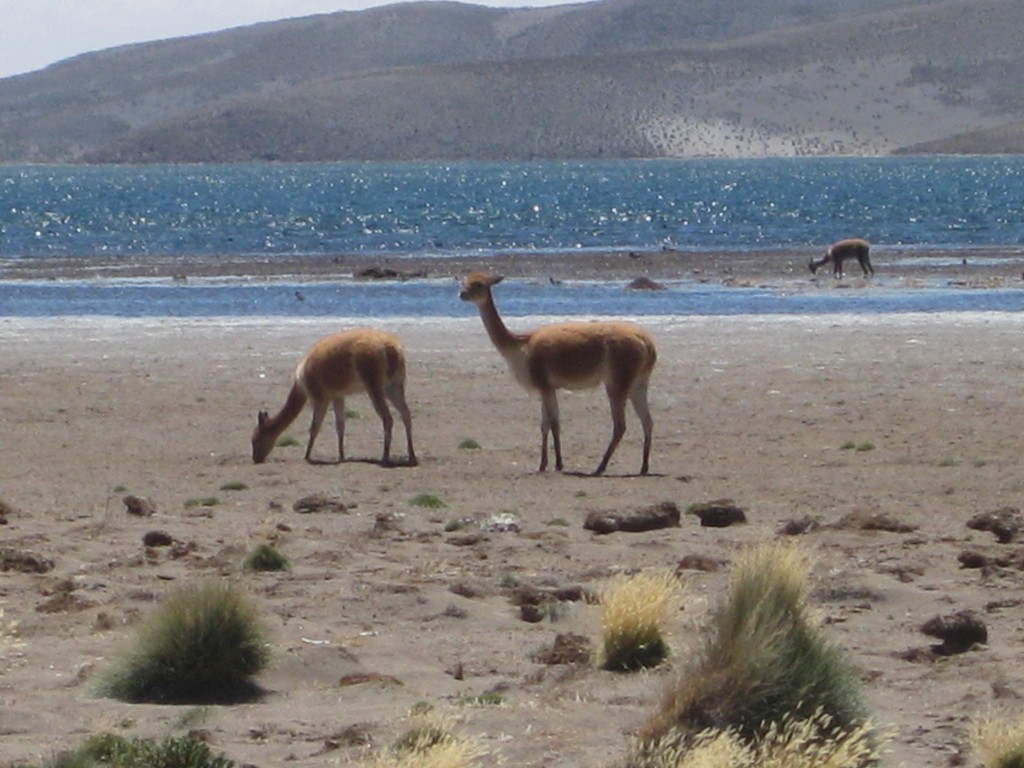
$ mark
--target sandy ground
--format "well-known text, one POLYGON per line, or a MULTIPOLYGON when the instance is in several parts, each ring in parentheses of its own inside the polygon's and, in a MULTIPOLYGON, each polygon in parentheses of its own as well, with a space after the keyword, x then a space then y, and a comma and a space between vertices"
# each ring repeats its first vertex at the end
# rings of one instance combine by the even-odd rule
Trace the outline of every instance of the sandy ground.
MULTIPOLYGON (((974 765, 965 738, 973 719, 998 707, 1019 715, 1024 695, 1024 576, 1019 567, 961 568, 961 552, 1010 556, 1020 547, 965 526, 971 516, 1024 502, 1020 455, 1024 414, 1024 314, 648 319, 661 353, 650 392, 656 424, 651 476, 639 477, 639 426, 634 418, 606 477, 590 478, 609 436, 608 404, 600 391, 561 395, 567 473, 537 474, 540 406, 514 383, 477 320, 380 322, 407 346, 419 467, 379 467, 380 426, 365 398, 352 398, 346 464, 306 464, 300 447, 279 447, 262 466, 251 463, 249 440, 257 409, 282 405, 296 361, 312 341, 339 328, 329 321, 0 320, 0 499, 8 506, 0 547, 53 561, 49 573, 3 572, 0 605, 9 638, 0 644, 0 764, 40 760, 101 730, 158 738, 197 729, 239 766, 342 765, 385 747, 413 723, 409 712, 426 704, 513 766, 584 768, 615 765, 680 669, 702 644, 708 613, 724 595, 730 563, 743 546, 776 538, 786 522, 810 516, 825 524, 799 538, 814 556, 813 603, 827 634, 843 646, 863 676, 868 703, 878 723, 892 733, 885 766, 974 765), (270 693, 259 703, 201 708, 124 704, 92 696, 91 685, 139 620, 173 589, 221 575, 239 581, 269 623, 274 661, 260 680, 270 693), (675 567, 690 554, 721 562, 719 571, 681 570, 688 599, 670 625, 674 663, 643 674, 617 675, 586 665, 548 665, 533 659, 561 633, 599 637, 599 606, 567 601, 542 622, 524 622, 512 598, 515 587, 600 589, 618 571, 675 567), (716 530, 685 514, 680 527, 645 533, 592 534, 581 526, 589 511, 631 510, 667 501, 686 506, 727 496, 746 510, 748 524, 716 530), (989 644, 962 654, 934 659, 920 627, 928 619, 966 609, 976 611, 988 627, 989 644), (271 539, 293 562, 287 574, 242 574, 243 554, 271 539), (292 504, 314 493, 338 498, 348 511, 297 513, 292 504), (905 526, 902 533, 835 524, 850 516, 885 516, 905 526), (129 493, 151 499, 158 512, 148 519, 127 514, 122 498, 129 493), (154 529, 168 532, 178 545, 146 550, 141 537, 154 529), (441 497, 447 507, 427 510, 409 502, 423 492, 441 497), (513 517, 518 531, 487 530, 495 516, 513 517), (483 705, 473 698, 495 690, 503 703, 483 705), (353 673, 369 673, 369 683, 341 685, 353 673), (459 448, 470 437, 480 449, 459 448)), ((331 459, 334 436, 326 429, 316 454, 331 459)), ((304 441, 308 412, 287 432, 304 441)), ((540 320, 515 320, 517 330, 540 320)))

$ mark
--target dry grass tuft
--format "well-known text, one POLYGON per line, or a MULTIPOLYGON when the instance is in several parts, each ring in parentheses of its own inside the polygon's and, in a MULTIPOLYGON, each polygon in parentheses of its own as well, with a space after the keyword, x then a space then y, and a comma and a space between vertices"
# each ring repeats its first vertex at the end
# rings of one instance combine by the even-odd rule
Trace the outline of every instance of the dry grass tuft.
POLYGON ((734 731, 707 730, 687 742, 679 738, 679 734, 669 734, 660 748, 651 751, 643 764, 644 768, 854 768, 871 764, 878 758, 875 737, 870 726, 866 723, 846 732, 838 732, 827 715, 819 712, 806 720, 786 718, 771 725, 762 737, 752 743, 747 743, 734 731))
POLYGON ((1024 768, 1024 720, 1013 721, 1002 717, 989 717, 976 722, 971 733, 971 744, 985 768, 1024 768))
POLYGON ((600 664, 604 669, 615 671, 633 671, 654 667, 669 655, 669 648, 665 637, 667 620, 682 606, 683 586, 677 577, 669 570, 617 577, 600 595, 602 610, 602 629, 600 664))
POLYGON ((478 743, 475 739, 457 736, 450 729, 448 724, 442 721, 429 720, 407 731, 390 751, 380 754, 361 764, 361 768, 467 768, 485 764, 489 766, 500 764, 501 760, 478 743))

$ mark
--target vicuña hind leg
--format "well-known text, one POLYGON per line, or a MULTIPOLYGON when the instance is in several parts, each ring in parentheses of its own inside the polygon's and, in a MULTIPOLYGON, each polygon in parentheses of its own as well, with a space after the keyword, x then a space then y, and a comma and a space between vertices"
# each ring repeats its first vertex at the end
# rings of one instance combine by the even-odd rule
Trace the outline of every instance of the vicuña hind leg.
POLYGON ((647 384, 643 383, 635 388, 630 398, 635 411, 641 422, 644 434, 641 475, 646 475, 649 471, 649 457, 652 443, 653 427, 653 420, 651 416, 647 398, 647 384))
POLYGON ((372 404, 383 425, 383 451, 381 463, 388 466, 391 462, 390 455, 393 427, 393 418, 388 407, 386 398, 382 390, 376 389, 369 392, 372 404))
POLYGON ((613 430, 611 439, 604 455, 594 474, 599 475, 603 474, 612 456, 626 431, 625 408, 625 396, 618 392, 614 392, 609 389, 608 395, 613 425, 613 430))
POLYGON ((390 386, 386 391, 386 396, 399 413, 406 433, 407 442, 408 464, 417 467, 418 463, 413 446, 412 425, 411 411, 405 398, 404 387, 399 384, 390 386))

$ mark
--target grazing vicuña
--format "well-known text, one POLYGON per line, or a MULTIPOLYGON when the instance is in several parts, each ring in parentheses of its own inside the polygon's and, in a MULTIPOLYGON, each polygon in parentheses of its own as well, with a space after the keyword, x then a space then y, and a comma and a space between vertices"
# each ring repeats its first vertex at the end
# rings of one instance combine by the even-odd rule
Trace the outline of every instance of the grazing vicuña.
POLYGON ((252 436, 252 456, 255 463, 262 463, 273 449, 282 433, 299 415, 308 401, 312 403, 313 413, 305 455, 306 461, 310 461, 314 444, 329 406, 333 404, 338 442, 339 460, 344 461, 345 399, 348 395, 366 392, 383 424, 384 437, 382 463, 389 464, 393 421, 388 405, 388 400, 398 409, 406 431, 409 466, 418 464, 413 447, 411 413, 405 398, 406 365, 403 348, 397 338, 386 332, 374 329, 356 329, 325 337, 314 344, 297 366, 292 387, 283 408, 272 417, 265 411, 259 411, 257 425, 252 436))

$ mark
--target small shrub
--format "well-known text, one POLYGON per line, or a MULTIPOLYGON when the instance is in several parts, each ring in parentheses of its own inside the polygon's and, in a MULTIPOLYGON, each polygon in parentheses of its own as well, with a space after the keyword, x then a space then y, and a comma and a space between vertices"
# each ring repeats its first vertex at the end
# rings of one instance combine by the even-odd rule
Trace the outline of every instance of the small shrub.
POLYGON ((854 450, 856 447, 856 443, 853 441, 846 441, 840 446, 840 450, 854 450))
POLYGON ((947 458, 940 461, 938 465, 941 468, 950 468, 959 466, 959 461, 955 459, 951 458, 947 458))
POLYGON ((505 697, 500 693, 492 691, 473 696, 465 697, 459 700, 462 704, 470 706, 499 706, 505 703, 505 697))
POLYGON ((302 447, 302 442, 293 436, 283 436, 276 442, 276 447, 280 448, 293 447, 302 447))
POLYGON ((220 486, 220 491, 243 491, 248 489, 248 485, 243 482, 237 481, 228 481, 220 486))
POLYGON ((418 507, 433 509, 445 508, 449 505, 442 499, 434 494, 423 493, 412 498, 409 502, 410 505, 418 507))
POLYGON ((90 738, 77 750, 60 754, 53 762, 47 764, 49 768, 174 768, 233 768, 234 763, 223 756, 215 756, 207 744, 191 736, 169 737, 161 742, 156 742, 150 739, 128 739, 113 734, 105 733, 90 738))
POLYGON ((344 410, 344 414, 346 419, 360 419, 360 412, 351 408, 346 407, 344 410))
POLYGON ((276 572, 289 570, 290 564, 287 558, 269 543, 262 543, 249 553, 243 561, 243 570, 250 572, 276 572))
POLYGON ((971 744, 985 768, 1024 768, 1024 720, 1014 721, 999 717, 989 717, 976 722, 971 730, 971 744))
POLYGON ((99 693, 122 701, 185 704, 223 703, 255 699, 262 691, 251 678, 267 664, 269 655, 263 628, 252 605, 232 586, 211 582, 200 586, 182 589, 165 600, 139 627, 132 647, 119 658, 100 682, 99 693))
POLYGON ((569 522, 564 518, 558 517, 560 518, 555 518, 547 522, 547 526, 558 527, 569 527, 569 522))
POLYGON ((465 518, 456 518, 446 522, 443 529, 446 532, 454 532, 462 530, 467 527, 470 521, 465 518))
POLYGON ((477 450, 481 449, 480 443, 474 439, 470 438, 466 438, 459 443, 458 448, 462 450, 477 450))
POLYGON ((601 594, 602 621, 601 667, 613 671, 635 671, 656 666, 668 656, 669 649, 665 636, 665 624, 672 613, 678 609, 682 601, 682 586, 678 578, 668 570, 617 577, 601 594))
POLYGON ((864 442, 857 445, 855 450, 858 452, 866 452, 871 451, 875 449, 875 445, 870 442, 864 442))

